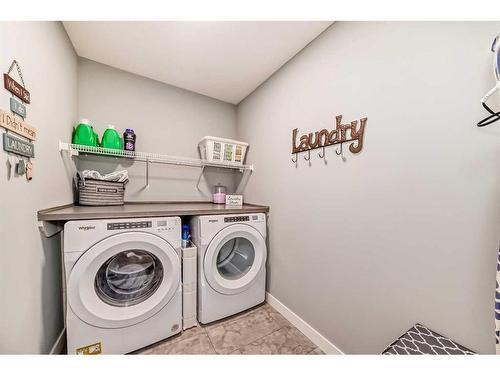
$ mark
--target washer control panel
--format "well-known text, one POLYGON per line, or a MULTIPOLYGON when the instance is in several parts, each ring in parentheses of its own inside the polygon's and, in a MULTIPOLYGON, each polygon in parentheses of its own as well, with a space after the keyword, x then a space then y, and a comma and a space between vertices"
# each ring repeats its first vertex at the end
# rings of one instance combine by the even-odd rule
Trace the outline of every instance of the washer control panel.
POLYGON ((107 226, 107 230, 119 230, 130 229, 147 228, 151 228, 152 226, 152 221, 140 221, 138 222, 124 222, 108 223, 107 226))
POLYGON ((224 220, 225 223, 232 222, 245 222, 250 221, 250 216, 237 216, 233 217, 225 217, 224 220))

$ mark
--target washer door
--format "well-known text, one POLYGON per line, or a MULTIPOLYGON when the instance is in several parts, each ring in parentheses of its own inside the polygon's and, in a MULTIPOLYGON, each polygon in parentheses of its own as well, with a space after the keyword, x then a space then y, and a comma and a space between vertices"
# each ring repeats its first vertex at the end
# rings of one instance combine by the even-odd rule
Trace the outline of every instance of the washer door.
POLYGON ((86 251, 77 261, 71 271, 68 286, 68 301, 71 308, 80 319, 96 327, 109 328, 119 328, 136 324, 149 318, 155 314, 169 302, 180 285, 180 260, 174 248, 166 241, 155 235, 142 232, 129 232, 114 235, 99 242, 86 251))
POLYGON ((206 279, 212 288, 220 293, 227 294, 237 294, 249 288, 254 282, 261 271, 265 266, 267 251, 265 240, 257 230, 247 225, 241 224, 236 224, 225 228, 216 235, 209 244, 205 253, 204 262, 204 271, 206 279))

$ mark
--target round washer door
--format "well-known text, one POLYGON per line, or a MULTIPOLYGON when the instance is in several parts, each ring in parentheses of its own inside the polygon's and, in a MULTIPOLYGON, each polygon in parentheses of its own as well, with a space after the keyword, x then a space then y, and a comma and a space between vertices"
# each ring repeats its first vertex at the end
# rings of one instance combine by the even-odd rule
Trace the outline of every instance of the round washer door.
POLYGON ((237 294, 249 288, 255 281, 260 272, 265 266, 267 255, 267 250, 265 241, 261 234, 254 228, 243 224, 235 224, 222 229, 212 240, 206 249, 204 260, 204 272, 207 280, 211 287, 218 292, 224 294, 237 294))
POLYGON ((80 319, 93 326, 105 328, 118 328, 133 325, 150 318, 165 306, 172 298, 180 284, 180 260, 174 248, 166 241, 155 235, 142 232, 130 232, 113 235, 99 242, 86 251, 77 261, 71 271, 68 286, 68 301, 71 308, 80 319))

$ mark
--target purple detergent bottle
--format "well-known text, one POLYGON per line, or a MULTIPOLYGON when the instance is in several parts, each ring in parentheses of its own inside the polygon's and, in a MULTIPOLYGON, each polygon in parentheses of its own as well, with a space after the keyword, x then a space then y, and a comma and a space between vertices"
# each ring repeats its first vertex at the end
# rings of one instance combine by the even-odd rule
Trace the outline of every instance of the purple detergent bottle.
POLYGON ((133 129, 131 129, 127 128, 125 132, 123 134, 124 146, 124 150, 129 151, 135 151, 135 147, 136 135, 133 129))

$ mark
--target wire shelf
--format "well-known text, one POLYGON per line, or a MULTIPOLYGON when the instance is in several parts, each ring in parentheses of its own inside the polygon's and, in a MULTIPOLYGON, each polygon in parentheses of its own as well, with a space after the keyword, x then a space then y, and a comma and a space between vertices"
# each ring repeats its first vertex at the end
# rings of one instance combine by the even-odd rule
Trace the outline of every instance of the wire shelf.
POLYGON ((185 157, 172 156, 153 153, 151 153, 112 149, 90 146, 59 142, 59 150, 68 152, 73 156, 78 156, 80 153, 112 157, 122 157, 144 162, 196 167, 214 167, 239 170, 240 171, 244 171, 248 170, 253 171, 253 165, 247 165, 230 162, 217 162, 185 157))

